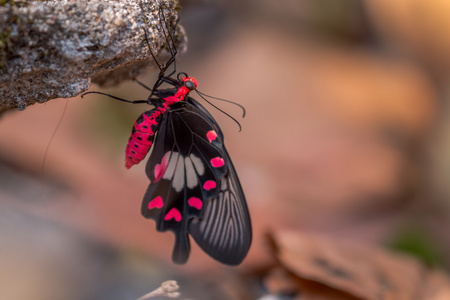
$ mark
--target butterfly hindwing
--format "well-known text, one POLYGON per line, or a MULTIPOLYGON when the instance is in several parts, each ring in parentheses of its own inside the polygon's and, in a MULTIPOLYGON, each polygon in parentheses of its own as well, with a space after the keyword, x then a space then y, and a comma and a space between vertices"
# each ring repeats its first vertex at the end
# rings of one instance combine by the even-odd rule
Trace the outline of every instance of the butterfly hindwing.
POLYGON ((220 191, 216 198, 208 201, 203 219, 194 219, 190 222, 188 231, 193 237, 199 246, 208 254, 217 260, 230 265, 236 265, 242 262, 249 250, 252 238, 251 221, 243 192, 238 178, 231 161, 225 149, 228 171, 227 175, 222 178, 220 184, 220 191))

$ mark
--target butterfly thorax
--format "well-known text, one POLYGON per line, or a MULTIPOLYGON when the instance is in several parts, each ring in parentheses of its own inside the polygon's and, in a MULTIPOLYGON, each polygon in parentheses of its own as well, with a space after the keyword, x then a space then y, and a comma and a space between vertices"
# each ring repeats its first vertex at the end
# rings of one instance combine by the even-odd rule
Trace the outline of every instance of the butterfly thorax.
MULTIPOLYGON (((181 80, 181 85, 176 92, 173 97, 177 98, 178 100, 174 102, 176 102, 184 100, 187 95, 188 95, 190 91, 194 90, 197 88, 198 84, 195 78, 186 76, 182 79, 181 80)), ((166 101, 172 101, 172 99, 168 100, 164 99, 166 101)))

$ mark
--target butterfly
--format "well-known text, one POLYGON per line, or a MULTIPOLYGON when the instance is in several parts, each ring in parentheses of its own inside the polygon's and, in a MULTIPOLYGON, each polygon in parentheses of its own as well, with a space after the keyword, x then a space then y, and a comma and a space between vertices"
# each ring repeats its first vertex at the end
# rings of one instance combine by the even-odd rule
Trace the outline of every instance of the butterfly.
MULTIPOLYGON (((143 160, 149 152, 149 156, 146 166, 146 174, 150 181, 142 202, 141 213, 146 218, 155 220, 157 230, 162 232, 170 230, 175 233, 175 243, 171 260, 178 264, 187 262, 190 252, 190 235, 203 251, 219 262, 230 265, 240 264, 245 257, 251 245, 252 233, 250 217, 244 194, 235 169, 224 144, 224 135, 214 118, 199 102, 189 96, 190 92, 196 91, 198 84, 196 79, 182 72, 174 79, 175 69, 168 75, 164 74, 175 61, 176 49, 171 31, 163 28, 172 57, 164 64, 159 64, 147 40, 151 55, 160 69, 159 76, 153 87, 149 88, 138 81, 139 84, 152 92, 147 100, 130 101, 99 92, 87 92, 102 94, 121 101, 136 103, 145 103, 155 107, 140 115, 134 124, 126 149, 126 167, 129 168, 143 160), (160 88, 164 82, 170 88, 160 88)), ((164 25, 166 25, 163 9, 159 8, 164 25)))

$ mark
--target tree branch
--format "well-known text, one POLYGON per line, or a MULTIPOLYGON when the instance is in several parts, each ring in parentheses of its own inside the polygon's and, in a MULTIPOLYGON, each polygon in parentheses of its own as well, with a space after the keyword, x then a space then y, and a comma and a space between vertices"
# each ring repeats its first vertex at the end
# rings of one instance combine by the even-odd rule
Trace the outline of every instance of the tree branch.
MULTIPOLYGON (((21 2, 7 1, 6 5, 0 7, 0 110, 15 108, 22 110, 28 105, 45 102, 51 99, 73 97, 87 90, 92 82, 105 86, 115 85, 124 80, 134 78, 147 66, 157 67, 151 56, 144 34, 144 25, 147 29, 149 42, 153 52, 163 62, 168 58, 167 41, 161 28, 166 27, 160 17, 159 8, 163 2, 164 18, 170 30, 175 26, 178 17, 177 12, 178 2, 174 0, 147 0, 141 1, 146 12, 141 9, 137 0, 121 0, 75 1, 56 0, 41 2, 21 2)), ((182 27, 178 25, 174 36, 180 53, 186 48, 186 38, 182 27)))

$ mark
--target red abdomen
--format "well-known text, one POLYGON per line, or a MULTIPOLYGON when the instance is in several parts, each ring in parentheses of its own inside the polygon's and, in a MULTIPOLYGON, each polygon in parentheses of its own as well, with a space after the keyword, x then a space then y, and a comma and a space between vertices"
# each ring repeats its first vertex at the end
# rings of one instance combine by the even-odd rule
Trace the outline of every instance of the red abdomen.
POLYGON ((155 133, 158 129, 162 114, 160 109, 156 108, 149 111, 143 113, 136 121, 133 127, 132 132, 127 145, 126 150, 126 168, 128 169, 143 160, 150 149, 153 143, 155 133))

